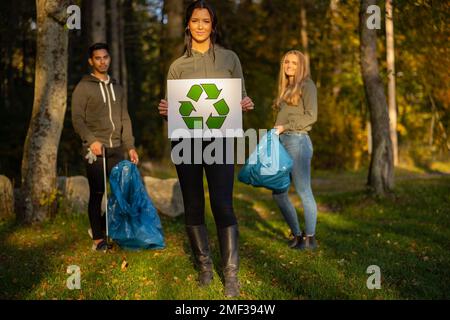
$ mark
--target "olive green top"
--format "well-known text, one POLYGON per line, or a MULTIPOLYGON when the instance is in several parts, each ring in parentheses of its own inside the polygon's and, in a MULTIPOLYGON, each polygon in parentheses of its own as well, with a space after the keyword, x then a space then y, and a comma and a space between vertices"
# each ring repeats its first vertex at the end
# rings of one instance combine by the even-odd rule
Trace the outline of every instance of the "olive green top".
POLYGON ((192 49, 192 56, 188 57, 186 53, 172 63, 169 69, 167 78, 168 80, 179 79, 226 78, 240 78, 242 86, 242 97, 247 97, 246 93, 243 74, 240 61, 237 55, 233 51, 225 49, 218 45, 214 45, 214 55, 212 47, 206 53, 201 53, 192 49))
POLYGON ((289 105, 285 102, 281 103, 280 109, 277 114, 275 126, 284 125, 285 131, 298 132, 302 132, 306 133, 311 130, 312 126, 317 120, 317 90, 313 81, 309 79, 306 79, 302 88, 302 96, 300 97, 298 105, 289 105))
POLYGON ((123 88, 112 79, 107 81, 103 81, 91 75, 85 75, 74 89, 72 96, 72 121, 75 131, 81 138, 84 146, 90 146, 94 141, 98 141, 108 147, 112 148, 122 146, 127 151, 135 148, 131 122, 128 111, 127 105, 123 88))

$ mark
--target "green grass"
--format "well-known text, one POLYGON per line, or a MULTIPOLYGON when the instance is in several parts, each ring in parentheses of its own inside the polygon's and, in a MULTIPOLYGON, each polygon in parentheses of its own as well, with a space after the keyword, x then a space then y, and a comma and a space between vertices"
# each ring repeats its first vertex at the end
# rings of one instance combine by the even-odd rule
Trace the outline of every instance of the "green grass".
MULTIPOLYGON (((365 173, 334 173, 320 172, 314 176, 313 187, 319 207, 317 234, 320 247, 316 252, 304 252, 288 249, 286 243, 289 230, 273 202, 269 191, 250 187, 235 181, 235 210, 240 224, 241 292, 239 299, 450 299, 450 176, 428 176, 415 173, 409 176, 403 171, 398 171, 395 196, 384 199, 369 197, 364 189, 365 173), (380 290, 369 290, 366 286, 367 277, 366 270, 369 265, 378 265, 381 269, 382 281, 380 290)), ((106 254, 92 252, 87 230, 89 226, 87 215, 60 214, 53 220, 38 226, 19 226, 12 219, 0 221, 0 298, 5 299, 223 299, 223 286, 220 274, 220 260, 215 228, 209 205, 206 214, 216 272, 212 286, 200 289, 196 282, 196 272, 185 235, 182 217, 174 219, 161 216, 167 246, 165 250, 129 252, 117 248, 106 254), (66 288, 67 268, 72 264, 81 268, 81 290, 70 290, 66 288), (122 267, 124 260, 128 263, 126 268, 122 267)), ((155 166, 154 175, 166 177, 174 176, 173 170, 161 172, 155 166)), ((292 192, 291 197, 297 207, 301 208, 299 199, 292 192)), ((304 226, 302 213, 299 209, 300 223, 304 226)))

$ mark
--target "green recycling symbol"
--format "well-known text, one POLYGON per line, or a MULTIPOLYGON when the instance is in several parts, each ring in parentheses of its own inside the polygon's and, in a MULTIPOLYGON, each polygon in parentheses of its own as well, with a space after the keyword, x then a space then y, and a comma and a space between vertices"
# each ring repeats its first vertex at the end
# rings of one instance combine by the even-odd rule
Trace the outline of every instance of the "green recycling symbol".
MULTIPOLYGON (((222 89, 219 90, 215 84, 194 84, 189 90, 186 97, 196 102, 198 102, 204 91, 207 97, 206 100, 217 100, 219 97, 222 89)), ((187 100, 188 101, 180 101, 180 106, 179 111, 184 121, 189 129, 203 129, 203 117, 199 116, 191 116, 192 112, 197 110, 191 101, 187 100)), ((214 108, 218 114, 218 116, 212 116, 212 111, 206 121, 206 126, 210 129, 220 129, 222 126, 230 110, 225 100, 221 99, 213 104, 214 108)))

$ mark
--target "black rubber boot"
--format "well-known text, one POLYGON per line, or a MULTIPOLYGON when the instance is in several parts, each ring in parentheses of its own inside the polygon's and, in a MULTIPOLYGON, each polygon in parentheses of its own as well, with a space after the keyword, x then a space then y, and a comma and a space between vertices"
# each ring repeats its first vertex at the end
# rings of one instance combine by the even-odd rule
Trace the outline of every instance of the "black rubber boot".
POLYGON ((222 259, 224 280, 225 284, 225 296, 230 297, 234 297, 239 296, 240 292, 238 277, 239 265, 238 243, 238 239, 239 233, 237 224, 223 228, 217 229, 221 255, 222 259))
POLYGON ((200 286, 206 286, 210 284, 213 278, 213 264, 210 255, 209 245, 208 240, 207 230, 205 225, 198 225, 194 226, 186 226, 186 230, 195 259, 196 262, 199 269, 199 277, 198 279, 200 286))

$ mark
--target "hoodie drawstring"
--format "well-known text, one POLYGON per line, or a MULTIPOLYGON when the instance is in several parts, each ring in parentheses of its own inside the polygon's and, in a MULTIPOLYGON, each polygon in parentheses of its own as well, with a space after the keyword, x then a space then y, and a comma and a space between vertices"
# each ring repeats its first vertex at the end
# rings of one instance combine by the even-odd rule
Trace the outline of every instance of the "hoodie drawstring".
POLYGON ((100 88, 103 98, 104 103, 106 104, 106 98, 104 90, 101 84, 101 82, 98 82, 98 83, 100 87, 100 88))
POLYGON ((115 94, 113 87, 113 85, 111 81, 110 86, 112 95, 113 101, 116 101, 115 94))

